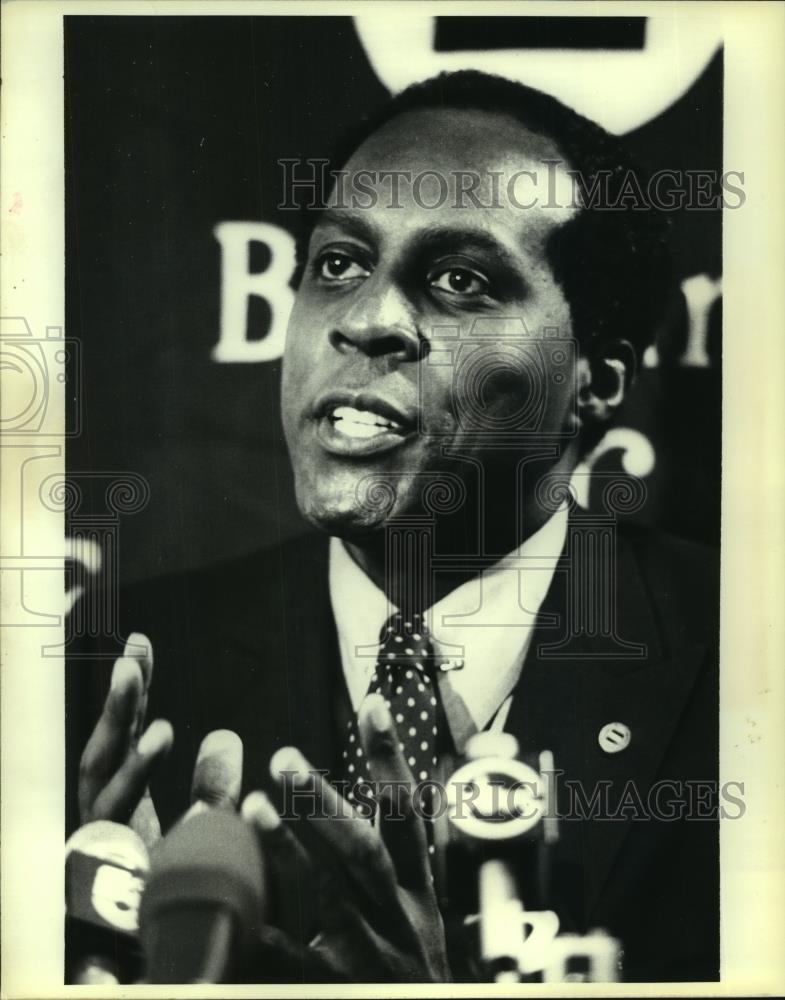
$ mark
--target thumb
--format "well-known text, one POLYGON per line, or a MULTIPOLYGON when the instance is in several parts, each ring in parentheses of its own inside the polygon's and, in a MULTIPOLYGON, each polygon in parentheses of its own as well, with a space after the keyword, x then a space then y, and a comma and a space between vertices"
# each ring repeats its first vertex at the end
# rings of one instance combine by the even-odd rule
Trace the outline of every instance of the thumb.
POLYGON ((159 820, 148 787, 132 815, 128 825, 141 839, 149 851, 161 837, 161 829, 159 820))

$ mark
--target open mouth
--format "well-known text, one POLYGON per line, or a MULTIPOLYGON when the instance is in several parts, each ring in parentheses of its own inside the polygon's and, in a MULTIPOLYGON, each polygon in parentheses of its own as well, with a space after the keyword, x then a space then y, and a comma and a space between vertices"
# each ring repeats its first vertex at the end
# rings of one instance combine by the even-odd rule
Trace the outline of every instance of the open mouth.
POLYGON ((344 456, 362 456, 389 450, 403 444, 416 430, 416 419, 387 400, 372 394, 333 393, 319 401, 316 408, 318 434, 323 447, 331 453, 344 456))
POLYGON ((364 410, 349 406, 342 405, 335 408, 328 416, 337 432, 351 438, 367 440, 391 432, 401 434, 403 429, 401 424, 396 421, 387 418, 371 410, 364 410))

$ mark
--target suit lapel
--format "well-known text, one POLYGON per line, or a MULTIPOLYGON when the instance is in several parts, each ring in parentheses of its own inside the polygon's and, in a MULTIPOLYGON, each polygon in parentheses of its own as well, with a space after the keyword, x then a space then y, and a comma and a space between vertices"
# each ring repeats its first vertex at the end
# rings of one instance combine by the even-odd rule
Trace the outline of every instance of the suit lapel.
POLYGON ((329 596, 328 581, 328 540, 320 536, 310 536, 308 544, 288 554, 281 568, 285 597, 283 627, 286 643, 286 671, 289 681, 290 703, 293 709, 292 728, 296 743, 315 766, 333 769, 335 761, 334 711, 338 685, 342 683, 336 629, 329 596))
MULTIPOLYGON (((522 674, 514 695, 507 728, 517 736, 523 751, 529 754, 551 749, 555 758, 560 819, 560 852, 574 883, 567 888, 573 914, 580 923, 587 924, 635 819, 583 820, 596 791, 608 788, 611 813, 619 813, 619 801, 628 802, 627 816, 631 816, 638 798, 644 803, 695 680, 702 647, 695 644, 676 649, 666 649, 633 547, 619 539, 616 551, 617 636, 607 637, 595 631, 570 629, 570 609, 576 601, 576 580, 590 581, 579 564, 580 553, 568 543, 542 607, 522 674), (598 743, 601 728, 611 722, 623 723, 631 730, 631 741, 624 751, 609 753, 598 743), (619 655, 625 644, 630 656, 619 655)), ((571 530, 583 513, 579 511, 571 521, 571 530)))
POLYGON ((246 779, 266 782, 270 755, 284 745, 297 746, 315 767, 332 768, 334 757, 334 720, 335 686, 340 677, 336 635, 327 586, 327 539, 311 534, 271 551, 255 561, 254 580, 250 581, 245 599, 239 601, 227 621, 227 640, 233 665, 244 664, 247 681, 239 708, 241 735, 246 746, 246 779))

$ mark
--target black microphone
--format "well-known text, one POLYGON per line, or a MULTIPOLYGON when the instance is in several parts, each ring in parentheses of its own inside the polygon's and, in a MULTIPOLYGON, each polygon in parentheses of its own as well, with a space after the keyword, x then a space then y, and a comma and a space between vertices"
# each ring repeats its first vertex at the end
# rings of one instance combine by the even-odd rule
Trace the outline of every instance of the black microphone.
POLYGON ((129 827, 106 821, 96 821, 83 826, 73 834, 66 844, 65 893, 66 897, 65 948, 66 965, 65 982, 72 985, 114 985, 134 982, 141 972, 141 953, 137 937, 139 902, 149 864, 148 853, 142 840, 129 827))
POLYGON ((256 939, 265 915, 266 905, 262 855, 254 831, 233 812, 214 810, 196 815, 175 827, 152 851, 151 871, 140 909, 140 935, 146 959, 146 982, 155 984, 224 983, 242 981, 248 973, 256 939))

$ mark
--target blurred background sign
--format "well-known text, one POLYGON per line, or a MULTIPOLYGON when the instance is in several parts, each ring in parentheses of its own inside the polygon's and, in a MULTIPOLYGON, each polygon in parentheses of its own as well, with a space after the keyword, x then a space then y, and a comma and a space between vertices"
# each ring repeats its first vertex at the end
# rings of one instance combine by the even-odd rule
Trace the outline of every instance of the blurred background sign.
MULTIPOLYGON (((633 151, 649 170, 722 171, 722 54, 710 23, 701 18, 433 18, 411 13, 400 18, 356 17, 65 17, 67 335, 81 344, 71 368, 71 392, 80 394, 81 431, 67 442, 71 472, 128 469, 150 485, 147 506, 122 524, 116 557, 122 583, 207 564, 301 533, 279 419, 279 362, 291 300, 295 213, 277 208, 283 197, 281 160, 324 160, 348 125, 379 108, 392 92, 444 69, 473 67, 501 73, 549 92, 627 138, 633 151)), ((681 292, 618 422, 592 458, 595 471, 620 469, 646 477, 647 501, 634 517, 699 541, 719 541, 721 402, 720 373, 721 207, 694 211, 681 206, 671 213, 681 292)), ((82 511, 99 514, 104 495, 86 485, 82 511)))

